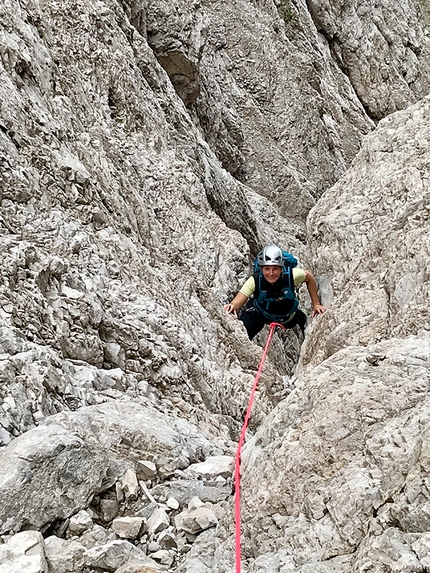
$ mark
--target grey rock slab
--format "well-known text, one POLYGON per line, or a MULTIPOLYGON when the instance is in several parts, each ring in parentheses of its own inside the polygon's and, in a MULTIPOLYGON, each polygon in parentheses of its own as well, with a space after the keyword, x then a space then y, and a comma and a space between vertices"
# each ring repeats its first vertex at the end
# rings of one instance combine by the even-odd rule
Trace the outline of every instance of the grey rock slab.
POLYGON ((85 531, 93 526, 93 521, 91 517, 87 511, 82 510, 75 515, 71 516, 68 527, 68 532, 71 536, 76 535, 81 535, 85 531))
POLYGON ((191 475, 200 476, 208 480, 213 480, 220 476, 227 478, 232 477, 234 466, 234 458, 231 456, 227 456, 213 456, 202 462, 190 465, 185 471, 185 475, 191 475))
POLYGON ((99 505, 100 511, 99 511, 101 519, 105 522, 109 522, 113 520, 118 514, 119 508, 119 504, 117 499, 104 498, 100 500, 99 505))
POLYGON ((161 508, 156 508, 153 512, 149 518, 146 523, 146 528, 150 534, 154 534, 159 533, 169 527, 170 523, 170 519, 167 513, 161 508))
POLYGON ((427 261, 430 255, 430 242, 428 230, 428 167, 430 152, 427 143, 429 136, 430 98, 426 97, 419 102, 382 120, 375 131, 367 137, 350 170, 328 191, 311 212, 308 221, 310 237, 309 252, 316 275, 322 274, 331 291, 331 305, 327 313, 312 322, 312 335, 305 341, 301 358, 301 365, 315 364, 346 346, 368 345, 390 337, 406 337, 429 329, 430 317, 427 301, 430 287, 427 272, 427 261))
POLYGON ((113 541, 117 540, 117 536, 114 532, 103 527, 100 525, 96 524, 90 529, 85 531, 79 538, 79 542, 87 549, 89 549, 95 546, 99 546, 106 545, 113 541))
POLYGON ((176 569, 176 573, 195 573, 193 572, 210 573, 213 571, 220 573, 234 570, 234 561, 224 558, 231 554, 231 547, 225 548, 220 557, 216 553, 216 549, 220 544, 216 537, 214 529, 209 529, 201 533, 198 537, 198 542, 193 544, 185 555, 183 560, 176 569), (220 567, 216 567, 219 563, 220 567))
POLYGON ((160 501, 166 501, 171 497, 177 500, 181 506, 187 506, 193 497, 197 497, 204 502, 216 503, 228 499, 232 494, 232 485, 224 484, 219 485, 216 483, 207 484, 200 480, 191 480, 180 479, 165 482, 156 486, 149 491, 160 501))
MULTIPOLYGON (((184 468, 198 459, 204 453, 209 453, 213 447, 211 443, 197 426, 173 415, 169 416, 161 412, 154 407, 129 401, 117 401, 80 409, 78 412, 63 412, 50 418, 46 423, 51 424, 59 424, 71 431, 75 431, 91 444, 97 444, 110 451, 117 457, 127 458, 129 464, 132 459, 137 461, 144 454, 151 454, 158 462, 159 472, 166 474, 170 473, 179 468, 184 468)), ((134 489, 136 484, 133 477, 134 489)))
POLYGON ((205 506, 201 506, 190 510, 185 510, 179 514, 174 519, 176 529, 185 531, 194 535, 210 528, 215 527, 218 523, 218 519, 213 511, 205 506))
POLYGON ((158 543, 161 549, 169 550, 173 549, 177 549, 178 545, 175 536, 172 532, 167 531, 163 531, 158 537, 158 543))
POLYGON ((158 573, 160 570, 157 565, 154 566, 158 568, 151 567, 144 565, 142 565, 138 562, 134 562, 131 560, 116 570, 116 573, 158 573))
POLYGON ((52 521, 68 517, 87 506, 93 495, 110 486, 109 470, 110 464, 105 452, 93 445, 89 445, 76 435, 58 425, 38 427, 25 433, 0 451, 0 533, 16 532, 23 527, 41 528, 52 521))
POLYGON ((84 558, 85 546, 81 544, 78 540, 67 540, 54 536, 50 536, 45 539, 44 546, 45 553, 49 568, 49 571, 55 571, 55 573, 76 573, 84 569, 84 558))
POLYGON ((140 479, 154 479, 157 475, 157 468, 156 464, 151 461, 147 460, 138 460, 136 466, 136 470, 137 474, 140 479))
POLYGON ((101 546, 97 546, 86 550, 84 554, 84 558, 85 564, 89 567, 98 568, 109 571, 115 571, 130 561, 135 562, 155 568, 156 564, 151 558, 147 557, 145 553, 131 543, 125 540, 117 540, 101 546))
POLYGON ((163 549, 160 550, 151 554, 151 558, 162 565, 169 567, 172 565, 175 559, 175 552, 170 551, 163 549))
POLYGON ((112 528, 118 537, 126 539, 137 539, 142 529, 144 523, 144 519, 139 517, 126 516, 124 517, 119 517, 113 520, 112 524, 112 528))
POLYGON ((48 573, 48 565, 45 556, 43 537, 39 531, 24 531, 11 536, 4 545, 0 545, 0 570, 4 573, 48 573))

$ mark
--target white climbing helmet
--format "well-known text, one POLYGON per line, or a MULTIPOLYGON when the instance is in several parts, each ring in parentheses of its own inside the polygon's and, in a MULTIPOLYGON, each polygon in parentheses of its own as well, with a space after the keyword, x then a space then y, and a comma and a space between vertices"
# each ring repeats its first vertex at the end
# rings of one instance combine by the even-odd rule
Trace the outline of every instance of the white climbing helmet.
POLYGON ((277 246, 273 244, 268 244, 270 245, 265 246, 262 251, 258 255, 258 264, 260 267, 265 266, 275 266, 284 267, 284 257, 281 249, 277 246))

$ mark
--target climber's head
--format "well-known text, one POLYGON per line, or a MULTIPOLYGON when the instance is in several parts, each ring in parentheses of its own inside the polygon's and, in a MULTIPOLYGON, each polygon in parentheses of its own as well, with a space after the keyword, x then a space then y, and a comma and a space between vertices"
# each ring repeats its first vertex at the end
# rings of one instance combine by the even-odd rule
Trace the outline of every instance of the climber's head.
POLYGON ((284 264, 284 257, 281 249, 275 245, 272 244, 265 246, 258 256, 258 263, 265 279, 272 284, 276 282, 281 277, 284 264))

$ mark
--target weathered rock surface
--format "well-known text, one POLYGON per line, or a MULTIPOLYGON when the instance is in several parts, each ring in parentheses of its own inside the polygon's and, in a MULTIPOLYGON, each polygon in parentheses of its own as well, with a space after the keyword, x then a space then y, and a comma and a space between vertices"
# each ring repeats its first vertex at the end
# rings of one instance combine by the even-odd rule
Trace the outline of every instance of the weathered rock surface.
MULTIPOLYGON (((258 193, 273 200, 285 217, 294 218, 296 226, 322 191, 341 174, 357 150, 362 137, 372 126, 346 77, 333 62, 327 44, 320 39, 304 4, 290 5, 295 17, 289 19, 280 7, 271 2, 251 2, 244 0, 227 5, 214 2, 185 1, 173 3, 165 1, 147 5, 146 13, 148 42, 178 92, 197 120, 209 144, 228 171, 258 193), (184 80, 188 80, 188 89, 184 90, 184 80)), ((214 197, 215 209, 225 218, 223 208, 214 197)))
POLYGON ((347 345, 370 344, 391 337, 402 337, 430 330, 428 261, 430 256, 429 213, 429 174, 430 152, 428 144, 428 124, 430 116, 430 100, 426 98, 418 104, 388 117, 373 134, 369 136, 350 170, 323 198, 310 216, 309 226, 312 236, 310 251, 321 279, 323 300, 332 307, 318 323, 317 348, 311 343, 304 354, 303 361, 315 364, 347 345))
POLYGON ((310 250, 326 270, 325 282, 330 310, 318 320, 306 344, 295 391, 275 409, 246 447, 244 479, 245 499, 244 525, 248 556, 257 557, 252 569, 257 573, 265 572, 264 555, 269 552, 272 571, 305 571, 307 566, 322 571, 425 571, 427 560, 425 549, 428 537, 427 444, 429 428, 429 403, 430 344, 428 308, 428 240, 426 209, 428 194, 428 149, 422 145, 428 134, 429 99, 384 120, 366 142, 348 173, 323 197, 311 215, 310 224, 314 229, 310 250))
POLYGON ((0 545, 0 564, 2 572, 7 573, 20 573, 23 571, 30 573, 48 573, 48 567, 44 550, 43 538, 40 532, 36 531, 23 531, 10 537, 4 545, 0 545))
POLYGON ((6 448, 0 450, 0 533, 10 533, 17 532, 22 528, 42 528, 54 520, 68 517, 80 509, 88 506, 94 494, 111 486, 110 465, 105 450, 89 445, 77 436, 58 425, 52 425, 31 430, 15 440, 6 448))
POLYGON ((423 25, 428 17, 428 5, 424 2, 394 2, 383 1, 376 4, 368 0, 346 3, 339 1, 321 2, 309 0, 307 4, 318 31, 326 38, 332 56, 349 78, 358 96, 371 117, 379 119, 416 101, 429 93, 430 67, 428 30, 423 25))
POLYGON ((250 342, 239 322, 221 310, 249 273, 251 260, 263 242, 273 241, 289 248, 318 275, 322 298, 330 311, 313 322, 303 345, 295 332, 276 334, 260 381, 243 459, 244 565, 250 573, 414 572, 428 569, 429 515, 427 472, 429 326, 428 307, 428 221, 429 13, 427 2, 305 2, 301 0, 167 1, 68 0, 53 2, 0 0, 0 486, 0 569, 14 573, 153 573, 228 573, 234 569, 231 461, 266 334, 250 342))

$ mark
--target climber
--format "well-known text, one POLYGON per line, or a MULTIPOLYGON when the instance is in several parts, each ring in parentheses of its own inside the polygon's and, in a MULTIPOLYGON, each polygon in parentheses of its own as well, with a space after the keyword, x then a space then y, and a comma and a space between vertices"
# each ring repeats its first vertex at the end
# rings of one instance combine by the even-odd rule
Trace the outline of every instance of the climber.
POLYGON ((240 314, 240 319, 243 323, 251 340, 261 331, 264 325, 273 322, 277 322, 290 329, 298 324, 303 334, 306 326, 307 316, 299 307, 299 302, 295 293, 295 288, 306 282, 313 308, 311 317, 324 313, 327 309, 320 303, 316 281, 311 272, 297 267, 297 259, 277 246, 271 244, 264 247, 258 255, 254 264, 254 273, 244 284, 232 301, 223 307, 227 312, 237 317, 239 309, 246 303, 246 307, 240 314))

